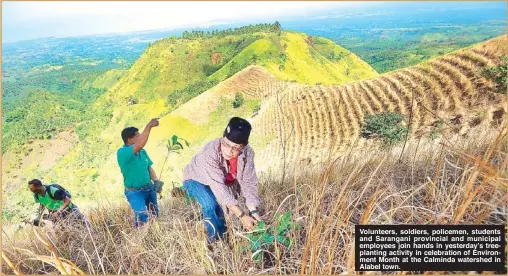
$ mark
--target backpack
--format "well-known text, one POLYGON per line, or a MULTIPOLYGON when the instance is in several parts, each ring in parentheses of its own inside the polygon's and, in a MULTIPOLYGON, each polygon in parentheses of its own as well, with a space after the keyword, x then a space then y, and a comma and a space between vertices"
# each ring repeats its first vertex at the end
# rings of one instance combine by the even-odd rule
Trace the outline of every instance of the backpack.
MULTIPOLYGON (((57 188, 59 190, 63 191, 68 198, 72 198, 72 196, 70 192, 65 189, 65 188, 58 184, 51 184, 46 186, 46 191, 49 195, 52 200, 55 200, 54 196, 51 192, 51 187, 57 188)), ((39 194, 35 192, 34 197, 37 201, 39 201, 38 196, 39 198, 39 194)))

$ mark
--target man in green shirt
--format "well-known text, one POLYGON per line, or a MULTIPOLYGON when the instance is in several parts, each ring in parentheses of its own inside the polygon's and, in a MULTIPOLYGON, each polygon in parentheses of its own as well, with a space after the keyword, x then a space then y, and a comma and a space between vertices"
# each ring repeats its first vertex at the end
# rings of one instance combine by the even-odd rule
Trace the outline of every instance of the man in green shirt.
POLYGON ((51 220, 55 222, 61 219, 64 219, 72 215, 74 219, 83 219, 83 217, 76 205, 71 202, 70 194, 67 194, 66 191, 59 188, 61 186, 55 186, 55 184, 49 185, 43 185, 39 179, 33 179, 28 182, 30 191, 34 194, 34 200, 40 204, 38 216, 34 221, 34 225, 38 225, 41 216, 45 208, 49 210, 51 220))
POLYGON ((124 193, 129 203, 135 214, 134 221, 134 226, 137 227, 146 223, 148 219, 148 212, 158 217, 159 213, 156 193, 159 192, 154 186, 162 186, 162 181, 159 181, 155 172, 152 166, 153 162, 143 148, 147 142, 152 128, 159 125, 158 119, 152 119, 146 126, 141 135, 136 127, 129 127, 124 129, 121 134, 124 144, 117 152, 117 160, 122 174, 124 178, 124 183, 125 189, 124 193))

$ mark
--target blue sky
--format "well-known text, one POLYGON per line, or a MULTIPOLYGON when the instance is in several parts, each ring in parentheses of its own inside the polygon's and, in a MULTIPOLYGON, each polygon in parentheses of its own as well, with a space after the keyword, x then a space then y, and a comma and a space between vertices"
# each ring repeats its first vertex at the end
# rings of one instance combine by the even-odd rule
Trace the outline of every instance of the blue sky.
POLYGON ((98 1, 94 2, 2 2, 2 40, 6 42, 51 36, 58 37, 125 32, 160 29, 168 29, 206 26, 252 20, 265 20, 270 21, 295 16, 302 17, 325 10, 345 8, 359 4, 343 2, 105 2, 98 1))
POLYGON ((404 12, 413 12, 434 10, 438 13, 441 9, 454 10, 459 14, 467 10, 475 10, 487 6, 491 6, 501 10, 506 14, 506 2, 355 2, 301 2, 234 2, 230 1, 202 2, 140 2, 101 1, 85 2, 55 2, 45 1, 43 2, 2 2, 2 42, 11 42, 46 37, 61 37, 116 33, 163 29, 167 30, 198 27, 207 27, 222 24, 249 23, 300 20, 314 18, 341 17, 374 16, 378 13, 390 14, 395 9, 404 12))

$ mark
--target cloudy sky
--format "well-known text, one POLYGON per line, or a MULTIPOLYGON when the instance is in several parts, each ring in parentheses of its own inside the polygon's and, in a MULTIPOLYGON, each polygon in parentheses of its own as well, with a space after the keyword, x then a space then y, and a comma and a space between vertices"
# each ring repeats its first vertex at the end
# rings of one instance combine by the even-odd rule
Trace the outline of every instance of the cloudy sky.
MULTIPOLYGON (((269 22, 295 16, 305 17, 332 9, 347 9, 360 5, 355 3, 341 2, 107 2, 96 1, 92 2, 2 2, 2 40, 6 42, 51 36, 58 37, 125 32, 160 29, 170 29, 186 27, 204 27, 217 24, 243 22, 255 20, 265 20, 269 22)), ((361 5, 369 4, 364 1, 361 5)))

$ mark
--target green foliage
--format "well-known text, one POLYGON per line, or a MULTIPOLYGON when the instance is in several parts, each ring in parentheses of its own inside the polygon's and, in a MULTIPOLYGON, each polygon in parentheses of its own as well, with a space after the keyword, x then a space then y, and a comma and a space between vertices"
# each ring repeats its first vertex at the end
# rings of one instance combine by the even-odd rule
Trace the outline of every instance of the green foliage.
MULTIPOLYGON (((263 250, 268 251, 273 244, 276 243, 280 245, 284 245, 286 248, 290 248, 292 244, 292 241, 290 237, 290 233, 298 229, 297 223, 292 220, 290 211, 288 211, 284 214, 278 214, 273 224, 273 225, 266 227, 265 222, 259 222, 258 224, 251 233, 246 234, 246 236, 249 240, 249 248, 251 252, 256 253, 253 257, 254 260, 260 262, 263 258, 263 250)), ((243 248, 245 251, 247 248, 243 248)))
POLYGON ((280 23, 277 21, 276 21, 273 26, 273 30, 276 34, 280 36, 282 32, 282 29, 280 23))
POLYGON ((244 98, 242 93, 237 92, 235 95, 235 98, 233 102, 233 108, 237 108, 241 106, 244 102, 244 98))
POLYGON ((376 138, 380 138, 384 145, 393 145, 401 141, 408 133, 408 129, 404 125, 403 121, 403 117, 400 113, 383 112, 375 115, 369 114, 365 117, 362 129, 362 137, 367 139, 376 138))
POLYGON ((63 69, 40 73, 33 76, 29 73, 4 87, 3 95, 7 101, 2 102, 3 108, 3 117, 2 134, 3 138, 2 153, 13 147, 19 148, 19 146, 33 139, 48 139, 58 132, 76 125, 82 130, 79 138, 83 137, 82 128, 92 120, 96 120, 100 116, 89 112, 93 103, 122 77, 125 71, 119 70, 110 70, 106 72, 102 72, 66 69, 64 66, 63 69), (14 94, 13 89, 18 90, 14 94))
POLYGON ((208 64, 204 64, 203 67, 203 71, 206 76, 211 76, 213 74, 223 66, 219 64, 214 65, 208 64))
POLYGON ((203 81, 198 81, 189 85, 181 90, 177 90, 171 93, 167 98, 166 102, 166 106, 170 106, 175 109, 182 104, 197 96, 216 85, 219 83, 217 80, 201 80, 203 81))
POLYGON ((259 58, 257 54, 253 54, 252 57, 252 62, 255 63, 259 60, 259 58))
POLYGON ((441 120, 438 120, 433 124, 431 132, 429 134, 429 139, 434 140, 438 138, 439 138, 440 134, 441 130, 442 132, 443 123, 445 123, 441 120))
MULTIPOLYGON (((301 82, 312 83, 322 80, 324 84, 341 83, 353 78, 345 78, 343 71, 319 68, 321 60, 331 66, 330 62, 314 50, 317 54, 317 59, 306 52, 297 50, 301 47, 309 47, 302 41, 304 34, 285 32, 278 38, 274 32, 258 32, 225 37, 219 36, 213 36, 191 41, 184 39, 173 40, 169 39, 154 42, 151 48, 147 50, 135 65, 136 69, 128 73, 122 86, 139 99, 140 103, 145 103, 162 98, 166 99, 167 114, 179 106, 227 78, 232 76, 252 64, 263 66, 277 77, 281 79, 296 79, 301 82), (300 59, 306 61, 304 66, 294 67, 300 59), (283 50, 282 43, 288 45, 288 50, 283 50), (170 49, 174 49, 174 54, 170 54, 170 49), (188 51, 189 55, 184 55, 184 51, 188 51)), ((370 76, 376 74, 367 64, 347 59, 351 63, 346 66, 352 68, 350 76, 357 77, 370 76)), ((326 47, 333 49, 340 47, 331 41, 327 41, 326 47)), ((333 64, 337 70, 344 67, 340 64, 333 64)))
POLYGON ((253 43, 267 34, 260 33, 223 37, 213 37, 191 41, 184 39, 173 40, 165 39, 156 42, 147 50, 136 64, 136 70, 131 70, 126 77, 127 82, 122 85, 127 88, 129 94, 135 95, 142 104, 162 98, 166 99, 167 113, 203 92, 211 88, 223 80, 235 74, 250 64, 251 55, 248 63, 237 56, 253 43), (174 53, 170 55, 170 49, 174 49, 174 53), (161 56, 161 52, 166 53, 161 56))
POLYGON ((175 135, 173 135, 172 138, 167 140, 167 144, 166 147, 168 151, 168 152, 164 161, 163 165, 162 165, 160 174, 162 174, 164 166, 168 158, 171 153, 175 153, 180 154, 180 150, 183 150, 184 147, 183 146, 180 142, 180 140, 184 142, 187 147, 189 147, 189 145, 188 141, 182 138, 175 135))
POLYGON ((71 126, 75 123, 81 120, 81 114, 86 107, 83 103, 70 99, 67 97, 55 95, 51 93, 42 91, 38 91, 29 94, 29 96, 22 101, 17 102, 12 110, 6 113, 4 117, 4 123, 2 126, 2 153, 4 153, 13 146, 21 146, 34 139, 49 139, 59 131, 71 126))
POLYGON ((130 96, 129 95, 128 104, 129 105, 138 104, 139 102, 139 101, 136 97, 130 96))
POLYGON ((508 86, 507 77, 508 72, 507 69, 508 65, 508 61, 507 57, 502 57, 503 64, 498 66, 494 66, 485 68, 482 70, 482 74, 486 77, 492 80, 496 83, 497 93, 505 94, 508 86))
POLYGON ((257 104, 253 109, 253 113, 258 113, 259 112, 261 108, 261 104, 257 104))
POLYGON ((93 136, 107 127, 110 121, 113 116, 112 110, 110 106, 102 105, 101 106, 88 109, 81 117, 81 122, 76 124, 76 132, 80 140, 83 140, 88 137, 93 136))
MULTIPOLYGON (((184 147, 180 141, 184 142, 188 149, 189 145, 188 141, 176 135, 173 135, 170 140, 168 138, 167 143, 166 147, 168 151, 160 171, 158 176, 161 176, 164 170, 164 167, 166 162, 168 158, 171 153, 175 153, 180 154, 180 150, 184 150, 184 147)), ((174 183, 172 183, 173 185, 173 189, 175 189, 174 183)))
POLYGON ((181 34, 183 39, 196 39, 216 37, 223 37, 233 35, 240 35, 254 33, 258 32, 273 33, 280 35, 281 31, 281 24, 277 21, 273 24, 260 24, 244 26, 237 28, 231 29, 231 28, 224 30, 218 31, 220 30, 206 31, 208 32, 195 30, 189 31, 185 31, 181 34))
POLYGON ((283 53, 282 53, 279 55, 281 59, 281 64, 283 65, 287 60, 287 54, 283 53))
MULTIPOLYGON (((424 22, 417 28, 410 27, 396 20, 392 22, 385 22, 375 28, 356 29, 350 32, 344 31, 343 26, 337 27, 323 27, 322 23, 311 24, 305 27, 314 30, 308 33, 314 36, 321 36, 337 42, 343 47, 354 53, 369 64, 380 74, 407 67, 412 66, 435 57, 443 55, 501 35, 506 34, 506 22, 493 20, 489 22, 485 21, 481 24, 466 24, 460 25, 460 32, 455 24, 437 27, 433 21, 424 22)), ((337 52, 334 53, 336 59, 338 57, 337 52)), ((324 56, 328 58, 330 54, 324 56)))
POLYGON ((175 135, 173 135, 172 138, 167 140, 167 144, 166 146, 168 150, 168 154, 170 154, 172 152, 179 153, 179 150, 181 150, 184 148, 182 144, 181 144, 179 140, 185 141, 184 142, 187 147, 189 147, 189 142, 184 139, 175 135))
POLYGON ((240 64, 232 60, 229 66, 229 72, 227 76, 228 78, 232 76, 243 69, 244 67, 240 64))

